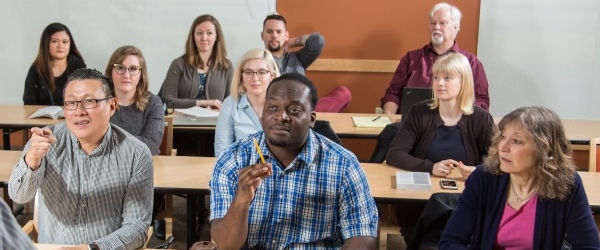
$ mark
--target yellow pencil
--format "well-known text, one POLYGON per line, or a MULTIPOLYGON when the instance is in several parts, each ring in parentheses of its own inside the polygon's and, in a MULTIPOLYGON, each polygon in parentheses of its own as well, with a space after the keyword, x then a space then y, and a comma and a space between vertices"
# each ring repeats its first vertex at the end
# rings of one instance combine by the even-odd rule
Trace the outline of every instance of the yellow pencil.
POLYGON ((261 163, 264 163, 262 164, 266 163, 264 157, 257 141, 254 138, 253 142, 254 140, 254 144, 259 154, 261 161, 261 163))

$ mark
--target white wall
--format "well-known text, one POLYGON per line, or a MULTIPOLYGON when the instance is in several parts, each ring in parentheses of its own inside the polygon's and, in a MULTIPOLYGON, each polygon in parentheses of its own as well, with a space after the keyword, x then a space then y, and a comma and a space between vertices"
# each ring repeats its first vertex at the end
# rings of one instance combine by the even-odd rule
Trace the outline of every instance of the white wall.
POLYGON ((203 14, 211 14, 219 20, 223 29, 228 51, 228 57, 236 65, 243 53, 252 48, 264 46, 260 38, 263 20, 267 15, 275 12, 275 0, 117 0, 0 0, 0 21, 3 27, 0 33, 0 104, 22 104, 22 100, 24 81, 29 68, 36 56, 42 31, 51 22, 61 22, 69 27, 88 67, 97 69, 104 72, 108 60, 113 51, 122 45, 131 44, 141 49, 147 61, 151 92, 157 93, 161 86, 168 68, 173 59, 184 53, 184 45, 191 24, 196 17, 203 14))
POLYGON ((504 115, 520 106, 533 105, 547 106, 557 112, 561 118, 578 119, 600 119, 600 0, 527 0, 482 0, 479 29, 478 56, 484 65, 490 85, 489 89, 492 114, 496 116, 504 115))

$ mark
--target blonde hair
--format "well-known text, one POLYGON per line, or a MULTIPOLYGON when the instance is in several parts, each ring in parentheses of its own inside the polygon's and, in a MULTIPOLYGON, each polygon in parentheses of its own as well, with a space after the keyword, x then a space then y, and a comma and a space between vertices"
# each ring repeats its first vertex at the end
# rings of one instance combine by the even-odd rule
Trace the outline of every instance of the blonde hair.
POLYGON ((245 63, 251 60, 260 59, 265 61, 271 74, 273 79, 280 76, 279 68, 272 55, 268 50, 264 49, 254 48, 245 53, 242 57, 240 61, 235 70, 230 87, 230 94, 233 100, 239 100, 240 96, 247 91, 243 85, 243 73, 245 63))
POLYGON ((547 108, 531 106, 533 107, 522 107, 511 112, 502 118, 498 125, 498 129, 493 137, 491 146, 488 153, 488 157, 484 161, 486 171, 498 175, 503 174, 500 167, 499 145, 502 138, 503 131, 508 127, 515 127, 522 128, 532 138, 536 145, 537 152, 535 156, 536 167, 535 172, 536 183, 534 184, 539 197, 547 199, 553 199, 564 200, 568 197, 575 180, 576 167, 572 160, 572 150, 566 137, 562 123, 557 114, 547 108))
MULTIPOLYGON (((459 94, 458 96, 460 109, 464 115, 468 115, 473 114, 474 110, 473 106, 475 101, 473 76, 471 66, 467 58, 463 55, 459 53, 454 53, 452 52, 438 57, 435 62, 432 68, 432 75, 444 73, 460 78, 461 85, 459 94)), ((432 110, 438 108, 440 103, 434 90, 433 95, 433 101, 429 105, 432 110)))
POLYGON ((139 61, 141 69, 139 82, 138 82, 135 93, 134 100, 137 109, 143 111, 147 108, 149 101, 150 93, 148 90, 149 86, 149 82, 146 64, 144 57, 141 51, 137 47, 130 45, 126 45, 116 49, 113 53, 108 61, 106 68, 105 74, 110 77, 111 81, 112 88, 114 91, 114 81, 112 81, 112 72, 115 64, 120 64, 124 61, 127 56, 132 55, 137 57, 139 61))

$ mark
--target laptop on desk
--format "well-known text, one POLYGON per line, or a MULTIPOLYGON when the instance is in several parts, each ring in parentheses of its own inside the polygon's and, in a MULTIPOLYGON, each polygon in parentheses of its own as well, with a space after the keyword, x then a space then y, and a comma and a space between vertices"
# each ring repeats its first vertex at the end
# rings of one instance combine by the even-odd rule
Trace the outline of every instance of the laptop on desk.
POLYGON ((404 87, 402 90, 402 103, 401 101, 402 111, 401 122, 403 122, 412 108, 414 104, 425 100, 432 99, 432 88, 414 87, 404 87))
POLYGON ((217 117, 202 117, 180 116, 176 116, 174 117, 173 118, 173 126, 176 127, 180 126, 191 127, 215 127, 217 123, 217 117))

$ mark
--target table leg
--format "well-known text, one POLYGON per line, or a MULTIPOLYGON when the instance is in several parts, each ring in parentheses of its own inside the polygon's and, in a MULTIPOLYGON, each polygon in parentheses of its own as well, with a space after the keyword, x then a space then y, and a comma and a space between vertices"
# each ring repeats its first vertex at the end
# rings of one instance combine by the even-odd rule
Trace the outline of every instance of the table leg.
POLYGON ((11 130, 9 129, 4 129, 3 132, 3 149, 6 150, 10 150, 10 138, 11 130))
POLYGON ((196 228, 197 202, 198 195, 196 194, 188 194, 187 201, 187 248, 190 248, 197 240, 196 228))

